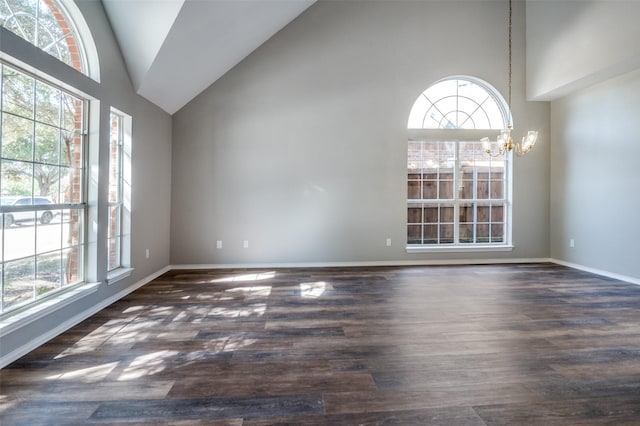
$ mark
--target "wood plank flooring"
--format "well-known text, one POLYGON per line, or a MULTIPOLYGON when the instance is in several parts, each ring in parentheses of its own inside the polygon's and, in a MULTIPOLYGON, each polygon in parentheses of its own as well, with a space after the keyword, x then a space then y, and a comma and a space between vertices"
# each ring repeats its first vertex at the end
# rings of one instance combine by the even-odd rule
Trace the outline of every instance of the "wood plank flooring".
POLYGON ((169 272, 0 371, 0 425, 87 424, 269 425, 274 424, 327 425, 640 425, 640 287, 552 264, 523 265, 179 271, 169 272))

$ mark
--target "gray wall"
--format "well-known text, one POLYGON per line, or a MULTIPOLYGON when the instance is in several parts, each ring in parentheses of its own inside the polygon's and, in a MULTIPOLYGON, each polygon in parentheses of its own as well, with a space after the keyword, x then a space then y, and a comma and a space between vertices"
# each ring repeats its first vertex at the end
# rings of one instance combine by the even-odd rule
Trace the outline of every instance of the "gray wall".
POLYGON ((613 2, 604 0, 568 1, 526 1, 527 92, 530 98, 551 100, 551 162, 550 255, 554 259, 590 269, 633 278, 640 277, 639 251, 637 244, 640 234, 640 223, 637 219, 640 208, 640 169, 636 163, 640 155, 639 125, 636 117, 640 107, 639 73, 640 65, 640 28, 637 24, 640 2, 624 0, 613 2), (570 240, 574 240, 574 247, 570 247, 570 240))
POLYGON ((171 117, 159 108, 146 101, 134 93, 119 50, 100 2, 94 0, 77 2, 91 30, 100 57, 101 73, 101 83, 97 84, 87 78, 79 78, 76 73, 47 55, 29 47, 24 41, 3 33, 1 50, 10 53, 28 65, 33 65, 65 81, 73 81, 81 90, 100 101, 101 109, 99 186, 103 189, 102 197, 98 200, 100 211, 98 251, 99 264, 96 279, 101 282, 98 291, 3 337, 0 347, 0 358, 40 340, 58 326, 89 311, 115 295, 126 291, 169 265, 169 236, 171 185, 171 117), (130 277, 109 285, 104 281, 106 277, 106 192, 108 175, 109 109, 112 106, 133 117, 132 166, 132 265, 135 269, 130 277), (150 259, 145 258, 145 248, 150 248, 150 259))
POLYGON ((640 71, 634 71, 553 102, 551 106, 552 138, 551 163, 551 256, 560 260, 633 278, 640 279, 640 165, 640 122, 637 115, 640 110, 640 71), (574 240, 575 247, 569 247, 570 238, 574 240))
MULTIPOLYGON (((112 106, 127 114, 131 115, 133 120, 132 151, 132 240, 131 244, 133 275, 122 286, 135 282, 169 265, 170 243, 169 231, 171 204, 171 144, 172 122, 171 117, 161 109, 139 96, 134 91, 118 46, 101 4, 98 0, 83 0, 77 2, 91 30, 100 56, 101 72, 101 83, 91 95, 96 96, 102 103, 102 110, 108 112, 108 108, 112 106), (145 252, 148 247, 151 255, 146 259, 145 252)), ((109 158, 105 155, 100 164, 101 175, 106 183, 109 158)), ((108 138, 101 138, 101 144, 108 144, 108 138)))
POLYGON ((508 253, 406 254, 406 127, 409 111, 417 96, 432 83, 446 76, 464 74, 483 78, 506 95, 507 70, 506 39, 507 1, 343 2, 319 1, 174 116, 173 129, 171 264, 252 264, 411 261, 435 259, 548 258, 549 165, 548 103, 524 103, 524 3, 514 3, 514 80, 513 109, 517 137, 529 129, 540 130, 539 144, 527 158, 515 159, 513 251, 508 253), (216 240, 223 240, 223 249, 216 249, 216 240), (385 247, 386 238, 392 238, 392 247, 385 247), (242 249, 244 239, 249 241, 249 248, 242 249))
POLYGON ((527 79, 527 93, 529 99, 550 100, 569 94, 573 91, 631 71, 640 67, 640 26, 637 21, 640 14, 640 3, 636 0, 583 0, 579 1, 565 0, 526 1, 527 79))

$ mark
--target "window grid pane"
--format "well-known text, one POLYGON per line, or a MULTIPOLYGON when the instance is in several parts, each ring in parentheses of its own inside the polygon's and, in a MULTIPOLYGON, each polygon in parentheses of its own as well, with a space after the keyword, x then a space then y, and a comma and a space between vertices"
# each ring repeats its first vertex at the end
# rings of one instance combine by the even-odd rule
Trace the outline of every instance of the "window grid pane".
POLYGON ((77 70, 86 74, 84 63, 84 53, 82 49, 82 45, 76 37, 76 32, 71 19, 66 15, 66 11, 55 1, 10 1, 0 3, 0 19, 4 27, 35 46, 77 70))
POLYGON ((477 141, 441 142, 436 141, 410 141, 408 155, 408 224, 407 245, 445 245, 504 244, 506 240, 506 226, 505 213, 507 208, 505 171, 506 167, 506 159, 493 159, 484 153, 481 143, 477 141))
POLYGON ((423 92, 415 101, 410 113, 408 123, 408 128, 413 129, 497 129, 501 130, 506 128, 505 113, 497 96, 493 95, 489 89, 480 82, 468 79, 447 79, 436 83, 423 92))
POLYGON ((408 152, 408 200, 434 200, 445 199, 450 200, 454 198, 455 165, 456 148, 455 142, 444 142, 410 141, 408 152))
POLYGON ((84 280, 84 219, 85 215, 84 182, 84 133, 86 102, 65 92, 61 89, 4 64, 0 64, 3 77, 0 87, 2 103, 0 135, 0 189, 2 196, 2 257, 1 261, 2 289, 0 296, 0 312, 5 312, 35 301, 42 296, 84 280), (70 117, 66 124, 63 117, 70 117), (73 127, 65 129, 65 124, 73 127))
POLYGON ((123 116, 112 111, 110 118, 111 127, 109 167, 109 195, 108 246, 108 271, 111 271, 122 266, 122 245, 123 217, 123 159, 124 139, 123 116))

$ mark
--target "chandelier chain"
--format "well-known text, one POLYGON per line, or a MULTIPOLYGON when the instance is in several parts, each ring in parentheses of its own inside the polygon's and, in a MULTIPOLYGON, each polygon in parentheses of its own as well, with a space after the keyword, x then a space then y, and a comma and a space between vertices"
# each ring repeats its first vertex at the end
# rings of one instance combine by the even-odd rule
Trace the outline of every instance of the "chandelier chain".
POLYGON ((508 17, 508 103, 509 109, 511 108, 512 88, 512 2, 513 1, 509 0, 508 17))
POLYGON ((514 152, 518 156, 524 156, 532 149, 536 142, 538 134, 538 131, 528 131, 526 136, 523 138, 521 143, 517 143, 513 141, 512 136, 513 124, 511 111, 512 89, 512 0, 508 0, 508 101, 507 105, 508 109, 508 122, 505 128, 498 137, 497 141, 494 146, 488 137, 481 139, 485 152, 492 157, 496 157, 504 155, 510 152, 514 152))

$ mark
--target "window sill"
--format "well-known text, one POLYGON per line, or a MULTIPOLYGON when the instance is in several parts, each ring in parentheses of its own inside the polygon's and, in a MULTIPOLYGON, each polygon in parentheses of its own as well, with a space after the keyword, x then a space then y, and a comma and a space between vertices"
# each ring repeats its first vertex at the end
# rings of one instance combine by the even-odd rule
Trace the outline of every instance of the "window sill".
POLYGON ((24 326, 56 311, 64 307, 97 291, 101 283, 97 282, 83 285, 65 292, 61 294, 42 301, 22 311, 19 310, 14 313, 8 313, 6 318, 0 319, 0 337, 8 334, 24 326))
POLYGON ((407 253, 440 253, 473 252, 509 252, 513 250, 513 245, 477 245, 473 246, 435 246, 431 247, 427 246, 407 246, 406 249, 407 253))
POLYGON ((134 268, 121 267, 112 271, 107 274, 107 279, 106 279, 108 286, 115 283, 130 276, 133 272, 134 268))

